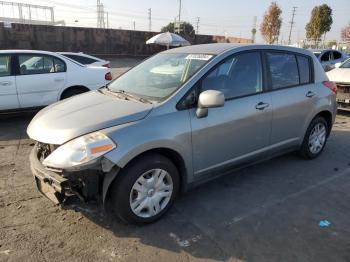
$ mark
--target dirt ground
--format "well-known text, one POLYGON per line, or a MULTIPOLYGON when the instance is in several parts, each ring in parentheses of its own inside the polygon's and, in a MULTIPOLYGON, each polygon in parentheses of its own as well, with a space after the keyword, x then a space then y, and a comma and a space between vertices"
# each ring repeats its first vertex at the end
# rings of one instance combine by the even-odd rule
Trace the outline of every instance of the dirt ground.
POLYGON ((312 261, 350 261, 350 114, 338 115, 334 128, 324 152, 319 158, 311 161, 303 160, 293 154, 287 155, 234 172, 191 191, 179 198, 169 213, 161 220, 151 225, 140 227, 127 225, 105 214, 95 203, 83 204, 76 199, 72 199, 62 207, 56 206, 37 192, 30 170, 28 156, 33 144, 24 131, 33 115, 27 115, 0 118, 0 261, 204 261, 312 261), (318 224, 324 219, 330 222, 329 227, 322 227, 318 224))

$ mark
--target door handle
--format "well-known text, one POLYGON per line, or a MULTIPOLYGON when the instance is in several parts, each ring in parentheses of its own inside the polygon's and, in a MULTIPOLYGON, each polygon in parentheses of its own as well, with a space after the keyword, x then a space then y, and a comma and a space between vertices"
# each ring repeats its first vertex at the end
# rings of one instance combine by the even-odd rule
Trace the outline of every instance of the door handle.
POLYGON ((268 103, 260 102, 254 107, 259 110, 263 110, 268 107, 269 107, 269 104, 268 103))
POLYGON ((4 86, 8 86, 12 84, 12 82, 10 81, 2 81, 1 83, 0 81, 0 85, 4 86))
POLYGON ((308 91, 306 95, 306 97, 311 98, 316 95, 314 92, 310 91, 308 91))
POLYGON ((54 81, 59 82, 64 80, 64 78, 55 78, 54 81))

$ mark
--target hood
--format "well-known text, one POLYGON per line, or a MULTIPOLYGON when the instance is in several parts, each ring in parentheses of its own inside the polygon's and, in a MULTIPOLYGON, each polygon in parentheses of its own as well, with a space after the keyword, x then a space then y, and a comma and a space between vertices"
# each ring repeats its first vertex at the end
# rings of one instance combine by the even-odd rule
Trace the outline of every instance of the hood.
POLYGON ((350 68, 337 68, 332 70, 328 72, 327 71, 327 75, 330 81, 337 82, 346 83, 350 83, 350 68))
POLYGON ((33 119, 27 128, 27 132, 30 138, 44 143, 55 144, 62 144, 72 139, 82 135, 109 127, 123 124, 135 121, 140 120, 146 117, 153 107, 151 104, 146 104, 131 100, 124 100, 112 95, 103 94, 98 91, 93 91, 61 101, 45 108, 38 113, 33 119))

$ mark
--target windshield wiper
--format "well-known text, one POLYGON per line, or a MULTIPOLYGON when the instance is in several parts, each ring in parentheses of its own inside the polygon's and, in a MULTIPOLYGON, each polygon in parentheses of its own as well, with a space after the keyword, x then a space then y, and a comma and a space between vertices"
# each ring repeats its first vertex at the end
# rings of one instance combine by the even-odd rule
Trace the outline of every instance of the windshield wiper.
POLYGON ((135 100, 139 101, 143 103, 147 103, 152 104, 152 102, 151 101, 146 99, 142 97, 137 96, 127 92, 126 91, 121 89, 115 90, 111 91, 113 90, 107 89, 111 92, 121 94, 125 96, 127 98, 131 98, 135 100))

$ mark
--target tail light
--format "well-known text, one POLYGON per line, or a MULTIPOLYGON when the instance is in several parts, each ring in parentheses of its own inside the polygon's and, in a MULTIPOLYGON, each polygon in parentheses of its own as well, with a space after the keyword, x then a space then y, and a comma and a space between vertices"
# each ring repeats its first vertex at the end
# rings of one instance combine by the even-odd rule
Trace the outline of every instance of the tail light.
POLYGON ((102 65, 103 67, 110 68, 111 67, 110 63, 109 63, 102 65))
POLYGON ((109 72, 105 74, 105 80, 110 81, 112 80, 112 74, 109 72))
POLYGON ((325 86, 328 88, 336 94, 337 92, 337 86, 334 82, 330 81, 324 81, 323 84, 325 86))

